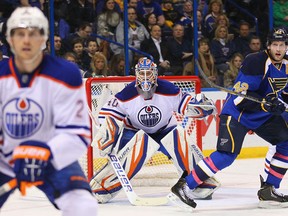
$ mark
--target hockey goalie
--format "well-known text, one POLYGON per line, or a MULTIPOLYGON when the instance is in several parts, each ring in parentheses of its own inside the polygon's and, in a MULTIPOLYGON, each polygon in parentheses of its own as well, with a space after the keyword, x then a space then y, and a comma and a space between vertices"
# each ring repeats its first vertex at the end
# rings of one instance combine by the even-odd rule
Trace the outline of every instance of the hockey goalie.
MULTIPOLYGON (((157 66, 154 62, 147 58, 140 58, 135 67, 136 80, 132 82, 119 92, 101 108, 98 116, 101 126, 94 138, 93 144, 99 149, 101 156, 109 155, 112 152, 117 155, 129 179, 131 179, 152 156, 156 151, 160 151, 171 159, 179 172, 179 176, 184 176, 192 170, 194 165, 203 157, 201 152, 195 144, 189 141, 187 132, 178 124, 173 114, 175 112, 190 118, 202 119, 209 115, 215 115, 217 112, 212 100, 208 99, 202 94, 200 99, 189 94, 183 92, 176 86, 172 83, 158 78, 157 66)), ((121 185, 109 162, 102 169, 95 174, 90 183, 92 189, 99 203, 105 203, 112 199, 121 190, 121 185)), ((189 198, 188 202, 190 206, 195 207, 194 198, 208 199, 212 199, 212 194, 221 184, 214 178, 210 178, 195 189, 191 191, 186 184, 180 185, 186 190, 183 190, 189 198)), ((180 200, 187 196, 181 196, 177 191, 172 189, 172 191, 180 200)))

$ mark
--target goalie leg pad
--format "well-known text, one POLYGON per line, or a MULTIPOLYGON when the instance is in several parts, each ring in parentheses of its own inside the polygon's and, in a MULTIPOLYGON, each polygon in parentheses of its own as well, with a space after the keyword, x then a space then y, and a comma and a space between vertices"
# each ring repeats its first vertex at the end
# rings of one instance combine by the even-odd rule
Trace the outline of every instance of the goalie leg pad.
MULTIPOLYGON (((152 156, 159 148, 159 144, 150 137, 142 130, 139 130, 135 135, 117 154, 118 157, 129 179, 132 179, 141 168, 152 156)), ((122 187, 120 182, 116 175, 110 162, 109 162, 91 179, 90 185, 99 203, 106 203, 117 195, 122 187)), ((122 137, 124 137, 126 133, 122 133, 122 137)))
POLYGON ((123 122, 117 120, 109 116, 105 117, 105 121, 101 126, 97 132, 93 140, 92 146, 97 147, 99 150, 100 155, 103 156, 103 157, 111 152, 118 140, 119 136, 121 133, 123 129, 123 122))
MULTIPOLYGON (((191 136, 189 136, 185 129, 180 126, 178 126, 165 136, 161 141, 161 142, 168 152, 172 158, 174 164, 179 172, 179 176, 185 171, 190 173, 198 162, 203 159, 203 155, 201 151, 198 146, 194 144, 191 136)), ((221 185, 219 181, 214 177, 210 177, 210 178, 206 180, 196 188, 190 192, 197 198, 205 199, 211 197, 214 191, 218 189, 221 185)))

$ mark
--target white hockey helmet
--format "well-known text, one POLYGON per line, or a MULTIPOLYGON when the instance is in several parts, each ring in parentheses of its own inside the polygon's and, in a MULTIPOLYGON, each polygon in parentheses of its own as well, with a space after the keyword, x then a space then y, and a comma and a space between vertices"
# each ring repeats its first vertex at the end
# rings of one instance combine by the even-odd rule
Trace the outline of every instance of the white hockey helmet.
POLYGON ((157 80, 158 72, 157 65, 151 60, 145 57, 144 58, 140 58, 138 62, 135 67, 136 82, 136 86, 140 86, 138 87, 142 89, 141 90, 145 92, 150 91, 153 86, 157 86, 157 80))
POLYGON ((36 7, 17 7, 12 13, 7 22, 7 32, 6 30, 7 36, 7 40, 9 41, 11 36, 11 32, 13 29, 20 28, 37 28, 43 31, 43 35, 45 39, 45 43, 48 38, 48 26, 49 28, 48 20, 40 9, 36 7))

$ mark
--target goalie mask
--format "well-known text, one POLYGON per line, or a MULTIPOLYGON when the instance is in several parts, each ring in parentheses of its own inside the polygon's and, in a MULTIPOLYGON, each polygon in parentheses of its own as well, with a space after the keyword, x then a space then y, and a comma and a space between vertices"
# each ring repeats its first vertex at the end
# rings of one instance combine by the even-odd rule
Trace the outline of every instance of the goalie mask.
POLYGON ((135 67, 136 81, 136 86, 139 92, 144 95, 144 98, 148 98, 151 97, 155 90, 157 85, 157 80, 158 72, 157 65, 151 60, 145 57, 146 58, 141 58, 138 62, 135 67))

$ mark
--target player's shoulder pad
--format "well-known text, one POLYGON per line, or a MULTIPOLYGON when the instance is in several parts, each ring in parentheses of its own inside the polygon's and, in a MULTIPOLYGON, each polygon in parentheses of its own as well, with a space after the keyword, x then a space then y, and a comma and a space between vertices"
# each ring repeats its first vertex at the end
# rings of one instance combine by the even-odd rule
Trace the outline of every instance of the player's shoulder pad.
POLYGON ((4 59, 0 61, 0 78, 4 76, 10 75, 11 73, 11 71, 9 69, 9 60, 8 58, 4 58, 4 59))
POLYGON ((115 97, 121 101, 127 101, 139 95, 139 94, 135 86, 136 82, 134 81, 130 83, 129 83, 124 89, 116 94, 115 97))
POLYGON ((243 62, 241 67, 240 70, 243 74, 250 75, 259 75, 264 74, 265 70, 265 64, 268 58, 267 52, 263 51, 262 52, 254 53, 247 55, 243 62))
POLYGON ((157 85, 156 92, 156 93, 160 94, 169 95, 174 95, 179 94, 180 90, 179 87, 178 87, 172 83, 166 80, 160 79, 158 77, 157 81, 158 87, 157 85))
POLYGON ((41 69, 40 75, 45 75, 43 76, 49 77, 53 80, 64 83, 65 84, 72 87, 78 87, 82 85, 82 78, 81 73, 77 65, 61 58, 57 57, 53 57, 49 55, 45 55, 43 61, 41 69))

